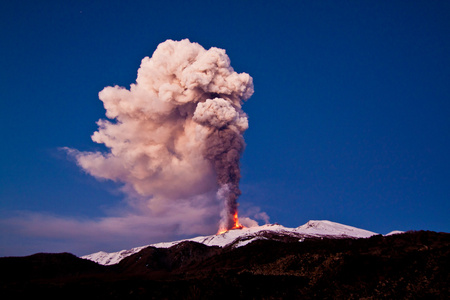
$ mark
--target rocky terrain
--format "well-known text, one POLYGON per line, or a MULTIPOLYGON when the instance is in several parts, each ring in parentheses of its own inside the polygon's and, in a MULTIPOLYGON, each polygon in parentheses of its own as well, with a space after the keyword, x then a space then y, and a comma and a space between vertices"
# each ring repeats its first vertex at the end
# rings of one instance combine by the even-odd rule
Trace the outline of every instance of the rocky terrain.
POLYGON ((448 299, 450 292, 450 234, 425 231, 418 231, 386 236, 374 235, 368 238, 335 238, 311 237, 301 241, 290 236, 273 234, 238 247, 234 244, 223 246, 211 246, 192 241, 182 241, 170 247, 162 248, 150 246, 122 259, 116 264, 104 265, 66 253, 56 254, 37 254, 25 257, 0 257, 0 293, 12 299, 44 296, 48 299, 62 299, 83 297, 89 299, 362 299, 448 299))

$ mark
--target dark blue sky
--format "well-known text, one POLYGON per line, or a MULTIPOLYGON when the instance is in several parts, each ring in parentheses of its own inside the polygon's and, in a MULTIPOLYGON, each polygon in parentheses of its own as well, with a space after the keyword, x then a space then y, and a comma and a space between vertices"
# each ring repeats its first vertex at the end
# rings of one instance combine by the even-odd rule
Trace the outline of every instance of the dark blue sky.
MULTIPOLYGON (((299 226, 311 219, 325 219, 381 233, 397 230, 429 230, 450 232, 450 5, 447 1, 94 1, 4 1, 0 5, 0 80, 1 121, 0 166, 0 255, 23 255, 42 251, 51 252, 66 251, 79 254, 100 250, 94 240, 65 237, 42 232, 38 220, 52 217, 57 219, 84 220, 99 218, 121 205, 123 196, 112 182, 100 182, 85 174, 57 148, 67 146, 82 150, 103 149, 89 139, 105 112, 97 93, 106 86, 118 85, 127 87, 134 82, 141 58, 152 55, 158 44, 168 39, 178 40, 186 38, 207 48, 218 47, 226 50, 236 71, 249 73, 254 79, 255 93, 243 107, 249 118, 250 127, 245 134, 247 146, 241 162, 242 172, 240 201, 242 214, 258 208, 270 216, 270 221, 289 227, 299 226), (37 228, 33 231, 23 229, 23 222, 34 219, 37 228), (79 248, 78 243, 92 244, 91 248, 79 248)), ((100 246, 110 251, 139 245, 145 241, 131 239, 123 242, 106 242, 100 246)))

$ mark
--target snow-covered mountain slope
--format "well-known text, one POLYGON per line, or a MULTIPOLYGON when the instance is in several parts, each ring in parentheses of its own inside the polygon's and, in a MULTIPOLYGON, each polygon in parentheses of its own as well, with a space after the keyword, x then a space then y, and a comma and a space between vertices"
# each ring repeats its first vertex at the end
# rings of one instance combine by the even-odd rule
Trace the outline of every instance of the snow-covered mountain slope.
POLYGON ((306 238, 318 237, 337 238, 367 238, 376 234, 376 233, 354 227, 341 224, 329 221, 308 221, 307 223, 296 228, 287 228, 277 224, 271 224, 248 228, 231 230, 218 235, 204 236, 170 242, 164 242, 133 248, 129 250, 124 250, 117 252, 109 253, 101 251, 81 257, 93 261, 103 265, 109 265, 116 264, 126 257, 138 252, 147 247, 152 246, 158 248, 168 248, 184 241, 192 241, 204 244, 208 246, 218 246, 223 247, 227 246, 240 247, 250 243, 255 240, 262 239, 268 239, 272 236, 282 236, 296 238, 302 241, 306 238))
POLYGON ((329 221, 308 221, 307 223, 294 229, 294 231, 299 233, 306 234, 312 236, 319 236, 342 237, 365 238, 375 235, 376 233, 369 231, 350 226, 337 223, 329 221))

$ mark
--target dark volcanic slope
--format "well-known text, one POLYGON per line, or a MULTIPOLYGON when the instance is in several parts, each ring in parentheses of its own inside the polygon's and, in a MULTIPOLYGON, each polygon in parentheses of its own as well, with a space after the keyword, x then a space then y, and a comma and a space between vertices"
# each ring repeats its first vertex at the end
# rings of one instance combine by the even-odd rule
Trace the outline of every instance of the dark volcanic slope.
POLYGON ((366 239, 313 239, 302 242, 259 240, 238 249, 211 247, 192 242, 185 242, 167 249, 149 247, 123 260, 117 265, 107 267, 98 265, 90 261, 80 259, 70 254, 40 254, 18 258, 0 258, 1 294, 19 296, 75 297, 110 299, 263 299, 308 299, 313 298, 336 299, 357 299, 366 297, 396 299, 447 299, 450 294, 450 258, 450 234, 420 231, 386 237, 376 236, 366 239))

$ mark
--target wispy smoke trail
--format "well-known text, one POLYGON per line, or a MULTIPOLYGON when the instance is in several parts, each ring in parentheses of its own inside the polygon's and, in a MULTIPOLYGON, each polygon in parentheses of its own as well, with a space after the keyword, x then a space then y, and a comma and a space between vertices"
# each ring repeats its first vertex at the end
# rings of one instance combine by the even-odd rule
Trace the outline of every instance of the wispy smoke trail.
POLYGON ((239 160, 245 145, 242 134, 248 127, 247 115, 242 111, 241 106, 253 93, 252 77, 245 73, 236 73, 230 65, 230 60, 223 49, 213 48, 206 50, 198 44, 185 39, 181 41, 168 40, 159 45, 151 58, 145 57, 142 61, 135 84, 131 85, 129 90, 118 86, 107 87, 99 93, 99 99, 103 101, 107 117, 113 121, 98 120, 99 129, 91 136, 94 142, 103 144, 111 150, 107 153, 93 152, 82 152, 71 149, 67 151, 75 157, 80 167, 95 177, 123 182, 127 190, 138 195, 145 200, 141 205, 153 211, 168 209, 181 201, 198 201, 198 197, 217 190, 217 199, 223 199, 220 227, 230 229, 233 225, 233 215, 237 209, 237 199, 240 194, 239 184, 240 176, 239 160))

